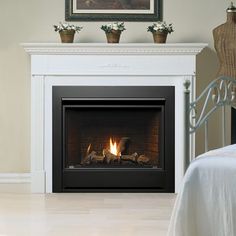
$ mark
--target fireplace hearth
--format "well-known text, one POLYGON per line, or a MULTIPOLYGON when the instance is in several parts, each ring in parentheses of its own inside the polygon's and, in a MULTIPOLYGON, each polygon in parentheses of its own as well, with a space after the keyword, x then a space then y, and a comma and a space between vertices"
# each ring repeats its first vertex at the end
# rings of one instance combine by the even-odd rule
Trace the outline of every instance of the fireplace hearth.
POLYGON ((153 192, 174 192, 174 87, 168 86, 159 87, 133 86, 125 87, 97 86, 53 86, 53 192, 81 192, 99 191, 153 192))

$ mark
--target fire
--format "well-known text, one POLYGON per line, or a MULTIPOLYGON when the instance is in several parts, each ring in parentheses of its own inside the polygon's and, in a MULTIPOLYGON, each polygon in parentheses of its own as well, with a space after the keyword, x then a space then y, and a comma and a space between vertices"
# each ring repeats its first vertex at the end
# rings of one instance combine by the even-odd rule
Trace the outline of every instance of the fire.
POLYGON ((114 140, 114 143, 111 137, 110 140, 110 152, 115 155, 118 156, 120 156, 120 152, 119 154, 117 144, 114 140))
POLYGON ((91 147, 91 144, 88 145, 90 146, 88 146, 86 154, 88 155, 90 151, 91 147))

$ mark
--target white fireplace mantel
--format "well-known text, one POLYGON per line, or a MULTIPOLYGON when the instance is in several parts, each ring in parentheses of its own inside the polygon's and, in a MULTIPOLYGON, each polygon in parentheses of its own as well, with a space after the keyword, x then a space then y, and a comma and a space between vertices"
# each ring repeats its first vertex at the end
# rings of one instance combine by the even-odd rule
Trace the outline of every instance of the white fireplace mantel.
POLYGON ((129 43, 125 44, 119 44, 83 43, 82 44, 76 43, 72 44, 46 43, 23 43, 22 45, 27 53, 31 55, 82 55, 80 54, 89 55, 138 55, 142 54, 153 55, 195 55, 199 53, 203 48, 207 46, 207 44, 201 43, 194 43, 162 44, 155 44, 137 43, 133 44, 129 43))
MULTIPOLYGON (((183 84, 185 80, 191 80, 191 99, 195 99, 196 67, 196 56, 207 44, 202 43, 188 44, 79 44, 33 43, 24 43, 22 45, 27 53, 31 54, 31 166, 32 192, 48 193, 52 193, 52 86, 169 86, 175 86, 175 92, 175 191, 178 191, 184 172, 184 89, 183 84)), ((191 155, 195 153, 194 139, 191 139, 191 155)))

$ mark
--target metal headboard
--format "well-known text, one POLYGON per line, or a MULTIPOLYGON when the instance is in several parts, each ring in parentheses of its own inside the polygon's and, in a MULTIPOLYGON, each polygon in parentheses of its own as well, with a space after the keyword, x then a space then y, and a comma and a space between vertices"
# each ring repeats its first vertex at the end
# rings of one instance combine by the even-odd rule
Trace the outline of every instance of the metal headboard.
POLYGON ((204 144, 205 142, 205 152, 208 151, 208 121, 210 117, 217 109, 222 108, 222 124, 221 122, 222 130, 222 145, 225 146, 226 142, 226 115, 225 110, 226 106, 230 106, 236 108, 236 80, 232 78, 224 76, 221 76, 210 83, 204 90, 196 100, 190 103, 190 91, 189 89, 190 85, 190 81, 188 80, 184 82, 185 90, 185 120, 186 124, 185 135, 185 168, 186 170, 190 162, 190 136, 196 132, 202 125, 204 125, 205 131, 204 144), (203 104, 201 110, 197 117, 197 105, 203 100, 203 104))

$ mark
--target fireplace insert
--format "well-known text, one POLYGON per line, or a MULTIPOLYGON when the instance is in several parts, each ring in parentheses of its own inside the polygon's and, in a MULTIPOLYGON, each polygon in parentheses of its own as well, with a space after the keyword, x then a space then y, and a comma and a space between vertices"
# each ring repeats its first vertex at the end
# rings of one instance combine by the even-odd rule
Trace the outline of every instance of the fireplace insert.
POLYGON ((164 87, 131 86, 127 87, 123 86, 53 86, 53 192, 112 191, 141 192, 174 192, 174 87, 164 87))

